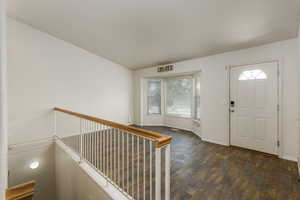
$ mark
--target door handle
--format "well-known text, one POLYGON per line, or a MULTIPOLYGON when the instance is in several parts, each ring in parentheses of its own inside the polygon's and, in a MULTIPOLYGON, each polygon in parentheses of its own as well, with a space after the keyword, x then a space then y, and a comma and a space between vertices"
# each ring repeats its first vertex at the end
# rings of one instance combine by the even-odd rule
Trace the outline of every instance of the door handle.
POLYGON ((230 103, 230 108, 229 109, 232 114, 235 110, 234 109, 235 105, 235 101, 231 100, 230 103))

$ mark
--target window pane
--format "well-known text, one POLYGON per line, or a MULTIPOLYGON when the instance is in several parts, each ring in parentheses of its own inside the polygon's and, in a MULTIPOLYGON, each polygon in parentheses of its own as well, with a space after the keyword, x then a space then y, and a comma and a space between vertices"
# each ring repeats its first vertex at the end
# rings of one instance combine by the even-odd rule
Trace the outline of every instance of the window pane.
POLYGON ((195 78, 195 119, 200 120, 200 77, 198 74, 195 78))
POLYGON ((148 114, 160 114, 161 112, 161 81, 159 80, 149 80, 148 83, 148 114))
POLYGON ((166 81, 166 87, 167 91, 166 98, 166 110, 167 114, 177 115, 187 117, 191 117, 192 97, 193 83, 192 78, 182 78, 178 79, 171 79, 166 81))

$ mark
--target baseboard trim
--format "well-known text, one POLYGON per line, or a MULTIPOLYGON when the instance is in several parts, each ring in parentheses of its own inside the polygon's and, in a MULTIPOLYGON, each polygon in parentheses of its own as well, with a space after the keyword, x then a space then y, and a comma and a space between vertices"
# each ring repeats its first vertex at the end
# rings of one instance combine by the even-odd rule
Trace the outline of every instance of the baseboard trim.
POLYGON ((163 124, 141 124, 143 125, 139 124, 135 124, 135 125, 142 126, 158 126, 167 127, 163 124))
POLYGON ((282 159, 296 162, 299 160, 297 158, 289 155, 284 155, 280 158, 282 159))
POLYGON ((131 125, 133 125, 142 126, 140 127, 147 126, 151 127, 152 126, 153 127, 158 126, 162 127, 173 128, 185 131, 187 131, 191 132, 197 136, 201 139, 202 138, 201 135, 192 130, 185 129, 181 128, 173 127, 165 125, 152 125, 154 124, 150 125, 143 125, 143 126, 135 123, 131 125))
POLYGON ((218 141, 205 138, 202 138, 203 141, 216 144, 224 146, 230 146, 224 142, 222 142, 218 141))

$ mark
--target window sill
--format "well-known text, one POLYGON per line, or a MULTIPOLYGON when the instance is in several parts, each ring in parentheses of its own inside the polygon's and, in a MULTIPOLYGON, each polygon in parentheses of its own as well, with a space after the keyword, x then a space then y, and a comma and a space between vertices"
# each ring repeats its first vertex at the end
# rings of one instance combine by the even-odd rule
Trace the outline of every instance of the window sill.
POLYGON ((182 116, 178 115, 166 114, 164 115, 167 117, 171 117, 178 118, 191 119, 193 118, 191 117, 182 116))
POLYGON ((162 114, 149 114, 148 112, 147 116, 162 116, 162 114))

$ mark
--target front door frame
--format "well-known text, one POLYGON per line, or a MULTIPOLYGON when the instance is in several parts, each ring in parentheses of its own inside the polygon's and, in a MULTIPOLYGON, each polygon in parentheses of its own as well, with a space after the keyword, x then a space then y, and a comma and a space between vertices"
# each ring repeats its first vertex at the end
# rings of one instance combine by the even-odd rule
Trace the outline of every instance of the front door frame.
POLYGON ((227 137, 228 146, 231 146, 231 123, 230 102, 230 87, 231 69, 237 67, 241 67, 245 66, 252 65, 267 63, 276 63, 277 67, 277 102, 278 106, 277 115, 277 140, 279 144, 277 151, 277 153, 278 157, 282 158, 283 154, 283 147, 282 143, 283 139, 282 132, 282 85, 282 67, 281 69, 282 63, 282 59, 273 59, 275 60, 264 61, 247 64, 234 65, 228 66, 225 67, 227 74, 226 72, 227 77, 228 97, 227 107, 228 117, 228 139, 227 137))

